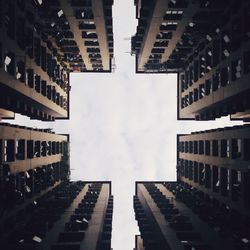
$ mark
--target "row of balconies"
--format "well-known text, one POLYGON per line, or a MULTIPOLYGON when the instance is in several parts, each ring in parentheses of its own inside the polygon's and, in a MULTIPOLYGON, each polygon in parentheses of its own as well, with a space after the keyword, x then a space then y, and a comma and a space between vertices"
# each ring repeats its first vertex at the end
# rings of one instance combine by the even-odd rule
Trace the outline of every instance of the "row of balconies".
MULTIPOLYGON (((17 80, 18 80, 23 83, 30 88, 33 88, 36 92, 41 94, 46 97, 50 100, 66 110, 67 110, 67 98, 62 96, 61 96, 59 92, 56 92, 56 90, 55 86, 51 85, 47 85, 47 81, 40 79, 42 78, 38 75, 34 74, 34 70, 30 68, 25 70, 25 65, 23 61, 18 61, 17 63, 15 59, 16 57, 12 52, 8 52, 5 56, 4 63, 4 68, 7 73, 11 75, 17 80)), ((62 85, 61 86, 65 85, 65 80, 64 82, 58 81, 58 85, 62 85)))
MULTIPOLYGON (((212 77, 209 81, 214 85, 209 88, 215 91, 221 87, 225 86, 239 79, 250 72, 250 62, 249 57, 250 51, 245 51, 240 58, 232 60, 230 64, 226 65, 215 71, 212 77)), ((183 92, 190 87, 207 73, 209 73, 215 65, 212 65, 211 60, 208 58, 200 55, 198 60, 194 60, 193 64, 190 65, 185 71, 180 74, 180 78, 181 90, 183 92)), ((212 55, 211 50, 207 49, 207 55, 212 55)))
POLYGON ((2 206, 2 212, 6 212, 10 209, 30 198, 39 193, 43 190, 49 187, 54 185, 56 182, 65 178, 64 169, 59 162, 45 166, 37 167, 37 168, 29 170, 25 172, 19 172, 13 175, 11 172, 8 164, 4 164, 0 165, 1 172, 0 176, 1 192, 0 198, 2 206))
POLYGON ((235 138, 233 139, 224 139, 218 140, 214 139, 206 140, 182 141, 180 141, 178 147, 178 151, 182 153, 196 154, 217 157, 226 158, 230 158, 234 160, 238 159, 247 161, 250 160, 250 138, 239 139, 235 138))
POLYGON ((243 190, 246 189, 242 180, 244 175, 246 174, 238 170, 225 168, 225 167, 212 166, 208 164, 205 164, 194 161, 189 161, 182 159, 179 160, 178 170, 181 177, 184 177, 197 184, 211 190, 216 193, 219 193, 224 196, 230 196, 231 201, 241 201, 245 199, 243 196, 243 190))
POLYGON ((0 158, 1 162, 13 162, 17 160, 22 160, 35 158, 48 156, 52 155, 63 154, 65 153, 65 147, 67 150, 67 142, 51 141, 39 141, 20 139, 16 140, 12 139, 3 139, 5 140, 0 140, 1 144, 0 151, 0 158))

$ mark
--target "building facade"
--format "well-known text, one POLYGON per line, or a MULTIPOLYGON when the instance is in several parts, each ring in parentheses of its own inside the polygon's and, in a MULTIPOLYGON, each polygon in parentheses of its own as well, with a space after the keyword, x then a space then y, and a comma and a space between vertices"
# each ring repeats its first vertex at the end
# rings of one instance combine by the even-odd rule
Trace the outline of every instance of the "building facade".
POLYGON ((166 250, 172 249, 174 250, 179 249, 183 250, 190 249, 198 249, 203 250, 210 249, 248 249, 250 245, 248 228, 249 218, 246 214, 239 213, 223 204, 218 204, 209 197, 204 196, 203 194, 194 188, 188 187, 179 182, 136 182, 136 192, 134 198, 134 208, 136 217, 141 235, 141 239, 137 238, 137 243, 143 242, 141 246, 134 249, 156 249, 166 250))
POLYGON ((113 197, 111 194, 111 182, 87 182, 79 181, 75 182, 64 180, 55 184, 55 185, 20 204, 16 204, 14 209, 1 214, 0 225, 1 234, 0 241, 1 247, 6 250, 21 249, 66 250, 64 249, 72 250, 77 249, 102 250, 111 249, 112 214, 113 210, 113 197))
POLYGON ((177 158, 177 177, 179 181, 197 189, 207 195, 215 198, 224 203, 231 208, 244 213, 250 206, 250 198, 249 194, 250 182, 250 170, 249 166, 250 160, 250 129, 249 125, 244 125, 204 131, 193 133, 189 135, 178 135, 177 138, 178 149, 177 158))
POLYGON ((0 118, 14 118, 14 113, 18 113, 29 116, 32 119, 51 121, 55 119, 69 119, 69 95, 70 89, 69 76, 69 72, 111 72, 113 53, 113 36, 112 9, 113 1, 109 0, 80 1, 76 0, 69 1, 63 0, 59 1, 37 0, 22 1, 12 0, 7 3, 1 0, 0 3, 0 30, 1 34, 0 43, 0 118))
POLYGON ((16 125, 12 125, 5 123, 0 123, 0 155, 1 177, 1 210, 6 211, 17 203, 24 202, 26 198, 30 198, 37 193, 42 191, 60 181, 68 179, 70 174, 69 145, 69 135, 60 135, 56 134, 49 129, 35 129, 16 125))
POLYGON ((135 1, 136 9, 136 16, 138 20, 137 32, 132 39, 132 53, 136 55, 136 73, 178 73, 178 119, 212 120, 224 116, 231 115, 231 119, 239 119, 248 120, 250 116, 248 99, 250 95, 249 76, 249 55, 250 51, 249 36, 249 21, 250 6, 249 1, 211 1, 194 1, 172 0, 167 1, 159 0, 149 1, 145 0, 135 1))

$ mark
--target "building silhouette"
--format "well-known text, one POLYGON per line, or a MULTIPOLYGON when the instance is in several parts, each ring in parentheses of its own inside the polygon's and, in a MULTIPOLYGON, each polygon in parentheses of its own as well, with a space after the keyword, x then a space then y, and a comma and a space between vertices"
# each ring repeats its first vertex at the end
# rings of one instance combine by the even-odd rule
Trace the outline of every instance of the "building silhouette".
POLYGON ((111 240, 113 205, 113 197, 111 193, 111 182, 88 182, 80 181, 74 182, 70 181, 69 135, 60 135, 56 134, 50 129, 37 129, 4 123, 0 123, 0 240, 0 248, 6 250, 29 249, 35 250, 44 249, 52 250, 75 249, 101 249, 99 250, 111 249, 111 240))
POLYGON ((249 232, 248 228, 249 220, 249 211, 246 209, 242 211, 235 210, 230 206, 223 200, 216 200, 212 195, 207 195, 198 189, 179 181, 177 182, 136 182, 136 189, 134 199, 134 207, 136 220, 137 220, 141 236, 136 238, 137 245, 135 249, 159 249, 163 250, 168 249, 179 249, 183 250, 190 249, 198 249, 202 250, 213 249, 249 249, 249 232))
POLYGON ((0 16, 1 14, 0 27, 1 34, 0 43, 0 118, 14 118, 14 114, 17 113, 28 116, 32 119, 37 119, 47 121, 52 121, 55 119, 69 119, 69 94, 70 90, 69 75, 70 72, 111 72, 112 65, 113 51, 112 10, 113 1, 108 0, 102 1, 95 0, 91 1, 87 0, 83 1, 74 0, 70 1, 63 0, 59 1, 37 0, 22 1, 12 0, 7 3, 0 1, 0 16))
POLYGON ((247 121, 249 117, 249 104, 248 99, 250 95, 249 74, 249 53, 250 49, 249 40, 249 12, 250 6, 248 1, 221 1, 204 0, 197 1, 171 0, 165 1, 161 0, 147 1, 135 1, 138 24, 136 33, 131 42, 132 52, 136 58, 136 73, 178 73, 178 113, 178 119, 190 120, 212 120, 224 116, 231 115, 231 119, 242 119, 247 121))
POLYGON ((56 183, 52 186, 28 199, 23 203, 16 205, 14 209, 6 212, 1 216, 1 235, 0 240, 1 248, 8 250, 17 249, 46 249, 50 250, 79 249, 99 249, 101 250, 110 249, 111 241, 113 201, 113 197, 111 194, 111 183, 105 182, 62 181, 56 183))

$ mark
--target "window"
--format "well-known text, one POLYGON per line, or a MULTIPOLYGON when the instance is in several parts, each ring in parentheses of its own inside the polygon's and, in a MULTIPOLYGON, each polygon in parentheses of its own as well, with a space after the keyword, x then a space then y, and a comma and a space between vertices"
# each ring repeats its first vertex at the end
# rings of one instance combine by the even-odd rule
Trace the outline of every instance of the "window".
POLYGON ((250 160, 250 139, 246 138, 248 139, 244 139, 244 144, 243 142, 244 148, 244 160, 250 160))
POLYGON ((230 68, 228 67, 223 68, 221 70, 221 75, 220 73, 221 77, 221 85, 222 87, 227 85, 229 84, 229 80, 230 68))
POLYGON ((250 197, 249 193, 250 187, 250 170, 246 170, 248 171, 243 173, 244 175, 244 194, 243 192, 244 198, 244 202, 245 206, 249 208, 250 206, 250 197))
POLYGON ((26 74, 26 83, 30 88, 34 88, 34 73, 33 69, 27 69, 26 74))
POLYGON ((46 96, 47 94, 47 82, 44 80, 43 79, 41 83, 42 89, 42 91, 41 92, 43 96, 46 96))
POLYGON ((232 61, 231 66, 231 77, 232 81, 234 81, 240 78, 241 78, 242 74, 243 67, 242 66, 242 61, 240 59, 232 61))
POLYGON ((188 176, 189 180, 193 180, 193 162, 191 161, 189 161, 189 163, 188 176))
POLYGON ((195 88, 193 94, 194 92, 194 102, 198 101, 199 97, 199 92, 197 88, 195 88))
POLYGON ((28 140, 27 143, 27 158, 32 159, 34 155, 34 141, 32 140, 28 140))
POLYGON ((241 139, 232 139, 232 148, 231 152, 232 158, 233 159, 241 158, 242 151, 241 146, 241 139))
POLYGON ((212 87, 211 80, 206 80, 205 85, 205 95, 210 95, 210 94, 212 91, 212 87))
POLYGON ((193 153, 193 141, 189 141, 189 153, 193 153))
POLYGON ((189 161, 185 160, 184 170, 184 174, 185 178, 188 178, 189 170, 189 161))
POLYGON ((5 54, 4 63, 5 71, 9 73, 10 75, 14 76, 15 74, 15 55, 11 52, 9 52, 5 54))
POLYGON ((185 141, 185 153, 188 153, 189 151, 188 145, 188 141, 185 141))
POLYGON ((25 158, 25 140, 17 140, 16 143, 16 159, 19 160, 24 160, 25 158))
POLYGON ((200 78, 204 76, 205 74, 205 57, 204 56, 200 56, 199 58, 200 64, 200 69, 199 67, 200 76, 199 74, 200 78))
POLYGON ((221 168, 221 175, 220 173, 221 177, 220 175, 221 179, 221 194, 225 196, 227 196, 228 195, 230 179, 230 170, 226 168, 221 168))
POLYGON ((210 188, 211 186, 211 169, 210 165, 206 164, 205 167, 205 186, 206 188, 210 188))
POLYGON ((41 77, 39 75, 35 75, 35 89, 39 94, 41 90, 41 77))
POLYGON ((225 31, 222 35, 221 50, 223 60, 224 59, 225 59, 230 56, 230 49, 231 39, 229 34, 231 33, 229 31, 225 31))
POLYGON ((46 47, 42 46, 41 47, 41 67, 46 73, 47 67, 47 60, 46 51, 46 47))
POLYGON ((211 145, 209 140, 206 140, 205 143, 205 153, 206 155, 210 155, 210 146, 211 148, 210 144, 211 145))
POLYGON ((213 182, 213 192, 219 192, 220 186, 220 175, 219 168, 217 166, 213 166, 212 168, 213 182))
POLYGON ((205 95, 205 85, 204 84, 200 84, 199 87, 199 99, 202 99, 205 95))
POLYGON ((221 157, 226 158, 224 157, 229 157, 229 140, 226 140, 224 139, 220 141, 221 143, 220 142, 221 146, 220 150, 221 152, 221 157))
POLYGON ((217 40, 213 40, 213 66, 216 67, 219 62, 220 58, 220 42, 217 38, 217 40))
POLYGON ((35 38, 34 41, 34 56, 36 64, 39 66, 41 65, 41 42, 39 38, 35 38))
POLYGON ((245 51, 247 52, 244 52, 243 64, 244 70, 244 74, 248 74, 250 71, 250 51, 245 51))
POLYGON ((200 185, 204 185, 205 179, 205 171, 204 164, 203 163, 199 163, 199 183, 200 185))
POLYGON ((199 142, 199 154, 202 155, 204 154, 204 142, 205 141, 201 140, 199 142))
POLYGON ((198 141, 194 141, 194 154, 198 154, 198 141))
POLYGON ((213 140, 212 143, 212 155, 214 156, 218 156, 218 141, 217 140, 213 140))
POLYGON ((216 91, 219 87, 220 89, 220 73, 218 72, 216 72, 213 76, 212 91, 216 91))
POLYGON ((194 162, 194 182, 197 183, 198 181, 198 163, 196 162, 194 162))
POLYGON ((47 85, 47 97, 50 101, 52 97, 51 85, 47 85))
POLYGON ((34 158, 35 157, 40 157, 41 155, 41 145, 40 141, 35 141, 34 158))
POLYGON ((15 161, 15 140, 4 140, 4 159, 6 162, 10 162, 15 161))
POLYGON ((24 62, 20 61, 18 63, 17 61, 16 72, 16 79, 18 79, 22 82, 25 82, 25 66, 24 62))
POLYGON ((232 185, 231 183, 232 187, 231 186, 232 190, 232 199, 233 201, 237 201, 240 200, 242 193, 241 195, 242 191, 242 181, 241 172, 236 170, 233 170, 231 171, 232 177, 231 176, 232 181, 232 185))
POLYGON ((46 156, 47 154, 47 142, 46 141, 42 141, 41 144, 41 156, 46 156))

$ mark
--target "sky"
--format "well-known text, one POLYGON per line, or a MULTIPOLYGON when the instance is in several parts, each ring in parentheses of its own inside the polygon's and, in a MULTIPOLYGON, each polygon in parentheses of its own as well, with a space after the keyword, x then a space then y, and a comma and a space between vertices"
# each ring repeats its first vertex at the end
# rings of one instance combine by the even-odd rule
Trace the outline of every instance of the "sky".
POLYGON ((112 192, 114 196, 113 228, 112 237, 112 246, 114 250, 124 250, 133 249, 135 234, 139 233, 133 210, 133 196, 135 192, 135 181, 176 180, 176 134, 228 126, 232 126, 241 122, 229 122, 229 117, 209 122, 177 121, 177 76, 173 74, 135 74, 135 57, 130 55, 130 37, 135 34, 137 23, 135 16, 135 8, 132 1, 116 0, 113 9, 113 17, 116 70, 111 74, 89 73, 71 73, 70 78, 71 89, 70 112, 70 120, 59 120, 52 123, 48 123, 37 121, 32 121, 25 117, 18 115, 12 123, 41 128, 53 128, 56 133, 69 133, 71 146, 71 180, 87 180, 112 181, 112 192))

